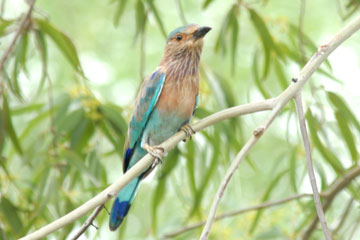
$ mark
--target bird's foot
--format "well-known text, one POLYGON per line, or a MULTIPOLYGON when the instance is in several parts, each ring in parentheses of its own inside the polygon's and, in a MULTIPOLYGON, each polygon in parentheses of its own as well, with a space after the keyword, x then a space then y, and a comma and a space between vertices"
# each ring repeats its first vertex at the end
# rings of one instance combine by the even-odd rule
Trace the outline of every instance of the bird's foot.
MULTIPOLYGON (((188 124, 183 125, 180 129, 180 130, 185 132, 186 136, 187 137, 191 140, 192 139, 192 135, 196 134, 195 130, 188 124)), ((186 142, 186 139, 182 140, 185 142, 186 142)))
POLYGON ((143 148, 151 155, 155 158, 155 160, 152 165, 151 168, 153 168, 160 163, 161 165, 162 163, 162 156, 163 156, 165 151, 163 147, 157 146, 151 146, 147 144, 145 144, 143 148))

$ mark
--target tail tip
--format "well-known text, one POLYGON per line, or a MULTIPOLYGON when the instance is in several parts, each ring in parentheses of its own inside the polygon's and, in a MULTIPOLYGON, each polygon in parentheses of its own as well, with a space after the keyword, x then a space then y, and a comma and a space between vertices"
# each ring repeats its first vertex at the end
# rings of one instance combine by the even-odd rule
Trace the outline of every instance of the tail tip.
POLYGON ((114 202, 111 212, 110 218, 109 227, 111 231, 114 231, 120 226, 127 214, 131 205, 129 202, 130 201, 124 201, 120 202, 117 198, 114 202))

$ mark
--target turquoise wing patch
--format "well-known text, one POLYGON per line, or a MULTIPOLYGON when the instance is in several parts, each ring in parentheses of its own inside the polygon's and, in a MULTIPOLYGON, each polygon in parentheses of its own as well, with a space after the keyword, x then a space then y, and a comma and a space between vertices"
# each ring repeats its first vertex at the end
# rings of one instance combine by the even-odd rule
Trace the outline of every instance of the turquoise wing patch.
POLYGON ((144 129, 148 120, 150 115, 154 108, 160 95, 165 82, 166 75, 159 70, 157 70, 148 78, 143 82, 136 104, 135 108, 134 113, 130 121, 130 135, 129 133, 130 141, 130 148, 133 148, 141 136, 144 129))

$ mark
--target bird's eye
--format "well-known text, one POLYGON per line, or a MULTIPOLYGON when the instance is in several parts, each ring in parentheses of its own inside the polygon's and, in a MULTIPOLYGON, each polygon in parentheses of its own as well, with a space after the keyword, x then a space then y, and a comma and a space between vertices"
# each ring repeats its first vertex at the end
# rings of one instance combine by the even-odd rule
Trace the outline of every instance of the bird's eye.
POLYGON ((181 35, 177 35, 176 38, 176 40, 180 41, 181 39, 182 41, 182 36, 181 35))

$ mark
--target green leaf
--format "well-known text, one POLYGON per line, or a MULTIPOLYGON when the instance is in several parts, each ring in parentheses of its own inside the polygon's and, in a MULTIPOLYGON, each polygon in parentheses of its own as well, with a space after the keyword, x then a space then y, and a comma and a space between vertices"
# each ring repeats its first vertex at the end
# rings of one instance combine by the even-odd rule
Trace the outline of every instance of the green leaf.
POLYGON ((277 78, 279 81, 280 85, 283 90, 287 88, 289 84, 288 79, 285 75, 283 68, 280 63, 277 59, 274 59, 274 67, 277 78))
POLYGON ((217 40, 215 46, 215 52, 218 52, 221 48, 222 53, 225 54, 227 49, 226 44, 225 36, 226 36, 227 31, 229 28, 229 23, 232 13, 231 9, 227 14, 222 24, 217 40))
POLYGON ((16 115, 20 115, 27 114, 32 112, 36 112, 40 110, 44 107, 44 104, 40 103, 38 104, 34 103, 36 104, 32 104, 24 106, 19 107, 11 110, 11 115, 15 116, 16 115))
POLYGON ((165 195, 166 184, 167 178, 171 172, 175 167, 179 161, 178 160, 180 153, 180 152, 177 146, 176 148, 171 151, 168 155, 164 164, 160 170, 160 172, 158 175, 158 183, 152 199, 152 229, 155 234, 157 233, 157 213, 159 206, 163 200, 165 195))
MULTIPOLYGON (((272 180, 263 197, 262 198, 262 202, 264 202, 268 200, 272 191, 277 185, 279 181, 288 171, 289 170, 285 170, 280 173, 272 180)), ((255 218, 251 225, 249 232, 252 234, 255 230, 257 226, 261 216, 263 212, 263 209, 261 209, 257 211, 255 218)))
POLYGON ((214 0, 205 0, 202 7, 204 8, 202 9, 206 9, 214 0))
POLYGON ((163 200, 165 193, 166 183, 167 182, 163 180, 159 180, 155 191, 153 195, 152 202, 152 229, 155 235, 157 234, 157 211, 158 207, 163 200))
POLYGON ((0 37, 1 37, 7 33, 6 31, 9 26, 13 23, 15 22, 12 20, 6 20, 2 18, 0 18, 0 37))
POLYGON ((234 6, 232 10, 232 16, 231 14, 230 25, 232 30, 231 49, 232 47, 231 56, 231 67, 233 73, 235 69, 235 64, 237 49, 238 44, 239 26, 238 22, 237 17, 238 8, 234 6))
POLYGON ((271 52, 273 51, 280 57, 282 57, 282 54, 280 50, 276 45, 263 19, 258 15, 256 11, 250 8, 249 9, 250 17, 252 22, 258 33, 262 42, 265 53, 265 60, 262 78, 266 78, 268 74, 270 66, 271 61, 271 52))
POLYGON ((18 214, 18 209, 4 196, 2 196, 0 204, 1 214, 12 229, 14 233, 19 233, 23 227, 22 221, 21 220, 18 214))
POLYGON ((63 153, 69 165, 74 167, 81 173, 88 177, 89 180, 97 187, 101 186, 100 185, 99 181, 97 179, 93 174, 89 167, 85 165, 84 159, 75 152, 65 149, 64 149, 63 153))
POLYGON ((35 34, 36 46, 41 58, 42 68, 42 72, 39 86, 37 91, 37 95, 39 95, 44 85, 46 77, 47 77, 47 62, 48 58, 47 53, 47 47, 46 42, 44 36, 42 32, 36 29, 34 31, 35 34))
POLYGON ((104 105, 100 105, 99 108, 99 112, 104 115, 105 118, 110 124, 117 134, 121 137, 125 137, 127 132, 127 124, 122 115, 122 109, 119 107, 114 105, 106 104, 104 105))
POLYGON ((317 120, 312 114, 311 110, 309 108, 306 114, 306 117, 309 127, 310 134, 312 142, 313 142, 317 149, 323 157, 330 165, 334 170, 337 174, 343 173, 345 169, 335 154, 333 154, 331 150, 326 147, 321 141, 318 135, 318 129, 320 125, 317 120))
POLYGON ((297 178, 296 169, 297 153, 297 149, 295 146, 291 152, 290 161, 290 175, 289 173, 290 181, 290 185, 291 185, 294 192, 297 193, 298 191, 296 179, 297 178))
POLYGON ((194 196, 197 190, 196 188, 195 173, 195 165, 196 147, 194 141, 190 141, 190 142, 186 144, 187 151, 186 156, 186 167, 188 179, 190 186, 191 191, 193 195, 194 196))
POLYGON ((83 118, 76 126, 74 130, 71 134, 70 145, 71 149, 76 151, 77 152, 81 152, 83 148, 87 145, 95 130, 92 121, 87 118, 83 118))
POLYGON ((151 11, 154 15, 156 21, 158 25, 159 26, 162 33, 166 40, 167 37, 167 34, 161 19, 157 9, 153 2, 155 1, 153 0, 147 0, 149 7, 151 11))
POLYGON ((46 34, 52 39, 59 49, 64 55, 76 71, 83 75, 83 71, 80 62, 76 49, 73 43, 68 36, 67 36, 47 21, 45 20, 39 19, 35 19, 35 21, 41 31, 42 32, 46 34))
POLYGON ((124 12, 126 5, 128 1, 126 0, 117 0, 118 5, 117 6, 114 18, 114 25, 117 27, 119 23, 120 19, 124 12))
POLYGON ((146 15, 145 8, 144 4, 142 0, 137 0, 137 2, 135 8, 136 27, 135 41, 141 32, 142 33, 144 30, 146 19, 146 15))
POLYGON ((11 140, 16 151, 21 155, 23 155, 23 153, 22 148, 17 136, 16 132, 15 132, 11 117, 11 111, 10 111, 6 95, 4 93, 3 95, 3 112, 5 116, 5 130, 6 132, 9 136, 11 140))
POLYGON ((347 119, 343 116, 339 110, 338 109, 335 113, 336 120, 337 120, 340 131, 344 139, 349 151, 352 158, 354 164, 356 164, 358 159, 358 153, 356 147, 355 141, 353 135, 353 134, 348 124, 347 119))
POLYGON ((327 92, 327 95, 330 101, 344 117, 354 125, 360 133, 360 124, 359 122, 346 103, 342 98, 342 97, 333 92, 327 92))
POLYGON ((254 55, 252 67, 252 70, 255 82, 256 85, 265 99, 269 99, 270 97, 270 95, 264 87, 263 85, 263 81, 261 81, 258 72, 259 72, 258 67, 258 52, 256 51, 254 55))

